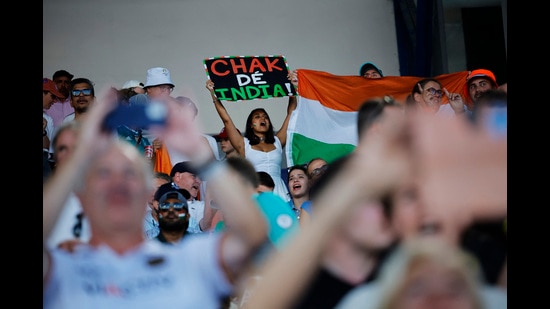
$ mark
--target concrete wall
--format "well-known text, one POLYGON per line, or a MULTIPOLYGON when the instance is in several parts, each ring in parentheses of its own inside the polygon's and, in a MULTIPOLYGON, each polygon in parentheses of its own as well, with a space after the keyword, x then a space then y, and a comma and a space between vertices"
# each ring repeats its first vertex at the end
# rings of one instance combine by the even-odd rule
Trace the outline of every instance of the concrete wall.
MULTIPOLYGON (((285 55, 291 70, 301 68, 325 71, 339 75, 356 75, 361 64, 367 61, 375 62, 386 75, 399 75, 399 69, 392 0, 367 1, 363 0, 184 0, 44 0, 43 5, 43 75, 50 78, 56 70, 64 69, 79 77, 86 77, 94 81, 97 90, 109 85, 120 88, 125 81, 135 79, 145 82, 146 69, 158 66, 168 68, 176 86, 172 95, 189 96, 199 106, 199 117, 205 133, 218 133, 222 125, 205 87, 206 75, 202 61, 209 57, 239 55, 285 55)), ((242 131, 249 111, 256 107, 264 107, 270 115, 276 129, 280 127, 286 114, 287 97, 274 99, 224 103, 235 123, 242 131)))

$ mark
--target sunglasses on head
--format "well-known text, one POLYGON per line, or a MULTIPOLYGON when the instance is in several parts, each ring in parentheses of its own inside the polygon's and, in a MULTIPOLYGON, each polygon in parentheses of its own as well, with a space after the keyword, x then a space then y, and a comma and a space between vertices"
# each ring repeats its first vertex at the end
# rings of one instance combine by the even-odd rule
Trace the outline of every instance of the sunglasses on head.
POLYGON ((325 164, 320 167, 313 170, 311 172, 309 176, 312 177, 314 177, 326 171, 328 167, 329 166, 325 164))
POLYGON ((72 90, 72 95, 75 96, 80 96, 78 95, 82 94, 86 96, 92 95, 91 94, 92 90, 90 89, 84 89, 80 90, 72 90))
POLYGON ((297 168, 302 167, 306 169, 307 169, 308 164, 306 163, 302 164, 298 164, 291 167, 289 167, 287 168, 287 172, 289 172, 294 169, 297 168))
POLYGON ((426 89, 426 91, 435 96, 441 97, 443 95, 443 91, 441 90, 437 90, 434 88, 430 88, 426 89))
POLYGON ((158 207, 160 211, 168 211, 172 205, 175 211, 180 211, 185 207, 185 203, 179 202, 174 202, 172 203, 168 202, 164 202, 160 204, 159 205, 158 207))

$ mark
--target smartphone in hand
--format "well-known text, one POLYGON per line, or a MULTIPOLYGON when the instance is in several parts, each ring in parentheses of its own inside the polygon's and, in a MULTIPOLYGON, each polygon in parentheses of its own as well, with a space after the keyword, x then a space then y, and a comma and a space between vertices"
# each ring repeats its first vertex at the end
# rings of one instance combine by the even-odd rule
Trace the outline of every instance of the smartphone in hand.
POLYGON ((163 102, 147 100, 139 103, 124 105, 126 104, 119 104, 116 109, 109 113, 105 119, 104 126, 107 130, 116 130, 118 126, 125 125, 134 129, 147 129, 152 126, 162 126, 166 123, 167 113, 167 108, 163 102))

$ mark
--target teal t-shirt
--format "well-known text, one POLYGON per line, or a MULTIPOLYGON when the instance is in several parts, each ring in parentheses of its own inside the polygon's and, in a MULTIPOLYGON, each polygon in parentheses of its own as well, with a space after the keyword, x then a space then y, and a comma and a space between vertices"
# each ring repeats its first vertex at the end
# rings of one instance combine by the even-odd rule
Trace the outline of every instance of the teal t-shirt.
POLYGON ((282 248, 286 242, 290 238, 299 231, 299 222, 291 208, 288 205, 281 197, 271 192, 264 192, 254 195, 254 198, 257 202, 268 224, 268 237, 275 246, 278 249, 282 248))
POLYGON ((150 141, 142 135, 140 137, 138 136, 142 133, 138 130, 132 129, 125 125, 121 125, 117 127, 117 132, 119 137, 124 140, 135 146, 139 150, 141 154, 145 154, 145 146, 151 145, 150 141))
MULTIPOLYGON (((268 237, 273 246, 279 249, 283 247, 286 241, 299 231, 299 222, 296 216, 287 203, 279 196, 271 192, 262 192, 253 196, 253 198, 256 202, 268 224, 268 237)), ((216 224, 214 231, 219 232, 225 230, 225 225, 223 221, 221 221, 216 224)))

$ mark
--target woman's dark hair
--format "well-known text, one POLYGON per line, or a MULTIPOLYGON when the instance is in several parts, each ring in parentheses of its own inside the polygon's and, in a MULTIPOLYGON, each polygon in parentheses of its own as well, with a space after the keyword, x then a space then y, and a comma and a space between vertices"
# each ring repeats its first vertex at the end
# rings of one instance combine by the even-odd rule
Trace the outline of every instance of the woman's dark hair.
POLYGON ((250 145, 254 145, 259 144, 261 140, 258 136, 254 134, 254 130, 252 128, 252 119, 254 114, 258 112, 262 112, 266 114, 266 117, 269 121, 269 126, 268 130, 265 135, 265 142, 269 144, 275 143, 275 136, 272 122, 268 114, 264 108, 257 108, 252 110, 249 115, 246 122, 246 130, 244 136, 249 139, 250 145))
POLYGON ((297 164, 299 165, 295 165, 289 168, 288 169, 288 173, 290 176, 290 173, 294 170, 298 169, 303 171, 305 175, 309 177, 307 171, 307 164, 297 164))

